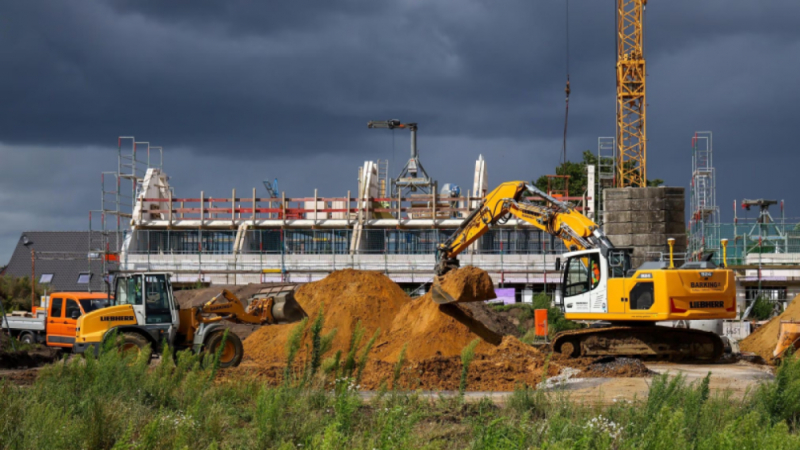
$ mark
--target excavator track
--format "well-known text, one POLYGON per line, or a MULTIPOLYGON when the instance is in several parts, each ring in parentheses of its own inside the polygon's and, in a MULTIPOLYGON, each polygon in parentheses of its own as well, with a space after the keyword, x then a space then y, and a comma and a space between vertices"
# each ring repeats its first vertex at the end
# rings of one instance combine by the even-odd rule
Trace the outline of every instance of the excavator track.
POLYGON ((654 326, 612 326, 604 328, 589 328, 562 332, 556 335, 552 343, 553 350, 562 354, 573 357, 590 356, 622 356, 671 360, 694 359, 715 361, 723 355, 724 346, 720 337, 714 333, 693 329, 654 326))

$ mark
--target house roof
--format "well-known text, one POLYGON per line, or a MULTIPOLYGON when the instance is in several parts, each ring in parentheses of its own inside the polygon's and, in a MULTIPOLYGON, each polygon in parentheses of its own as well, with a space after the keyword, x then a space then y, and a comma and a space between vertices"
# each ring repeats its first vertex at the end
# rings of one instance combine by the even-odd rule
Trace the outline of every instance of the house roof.
MULTIPOLYGON (((37 232, 22 232, 4 274, 19 277, 30 277, 32 268, 31 249, 36 253, 35 270, 36 281, 41 283, 51 291, 87 291, 91 287, 91 291, 105 291, 105 285, 103 278, 103 263, 96 254, 90 260, 90 248, 95 250, 102 247, 103 235, 99 232, 77 231, 37 232), (52 275, 52 279, 45 285, 42 275, 52 275), (86 274, 90 274, 89 283, 85 283, 86 274), (84 279, 78 280, 83 273, 84 279)), ((118 241, 121 245, 121 239, 116 239, 116 233, 109 233, 109 250, 113 252, 118 251, 118 241)))

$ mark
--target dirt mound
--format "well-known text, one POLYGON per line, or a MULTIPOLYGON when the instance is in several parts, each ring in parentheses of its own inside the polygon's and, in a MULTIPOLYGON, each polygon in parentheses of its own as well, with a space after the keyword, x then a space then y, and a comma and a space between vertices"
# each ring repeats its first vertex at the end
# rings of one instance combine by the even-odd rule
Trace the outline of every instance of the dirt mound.
POLYGON ((740 351, 745 352, 752 352, 762 357, 765 361, 770 362, 773 356, 773 352, 777 344, 778 337, 780 326, 780 321, 795 320, 800 321, 800 302, 796 301, 799 296, 790 302, 785 311, 780 315, 771 319, 771 320, 757 329, 746 338, 739 343, 740 351))
MULTIPOLYGON (((512 390, 519 382, 534 386, 542 381, 546 365, 548 377, 558 374, 563 366, 570 365, 565 361, 548 361, 545 352, 523 343, 511 334, 518 331, 509 320, 496 314, 490 307, 480 302, 443 305, 436 304, 429 293, 413 301, 389 278, 380 273, 345 270, 333 273, 323 280, 302 286, 294 296, 311 318, 305 330, 296 363, 298 369, 307 361, 310 344, 310 325, 323 303, 325 316, 323 335, 336 328, 337 333, 328 356, 332 356, 338 349, 347 354, 352 333, 359 319, 365 329, 360 349, 379 327, 382 331, 370 354, 360 383, 362 389, 378 389, 383 382, 391 385, 395 366, 402 349, 406 346, 405 363, 398 383, 402 388, 451 390, 458 389, 462 368, 461 351, 474 340, 479 338, 468 379, 469 390, 501 391, 512 390)), ((255 374, 274 384, 280 382, 286 361, 286 344, 295 324, 262 327, 244 341, 245 357, 241 367, 233 373, 255 374)), ((493 299, 495 295, 491 278, 482 270, 469 266, 450 272, 442 281, 442 288, 453 297, 474 300, 493 299)))
MULTIPOLYGON (((332 354, 341 349, 345 353, 349 348, 349 342, 356 325, 360 320, 365 330, 362 342, 366 342, 379 327, 384 334, 391 328, 392 322, 400 309, 411 300, 400 287, 383 274, 376 272, 368 272, 349 269, 334 272, 321 281, 309 283, 300 287, 295 294, 295 299, 313 320, 324 305, 325 324, 321 333, 326 334, 335 328, 337 332, 332 344, 332 354)), ((263 326, 244 341, 245 358, 261 363, 286 361, 286 345, 289 335, 295 324, 263 326)), ((306 332, 311 324, 310 320, 306 332)))
MULTIPOLYGON (((429 292, 419 298, 407 303, 398 313, 392 324, 390 332, 376 348, 376 356, 380 359, 390 362, 396 361, 403 347, 407 344, 406 356, 408 360, 415 361, 439 356, 448 357, 460 355, 463 348, 476 338, 483 339, 476 350, 479 352, 488 350, 488 346, 501 344, 502 334, 491 329, 479 319, 468 304, 437 305, 429 292)), ((449 272, 443 279, 441 287, 454 298, 473 300, 488 300, 496 297, 491 279, 486 272, 471 266, 467 266, 461 269, 449 272)))
MULTIPOLYGON (((542 381, 546 364, 548 377, 558 375, 562 366, 554 362, 546 363, 546 355, 535 348, 521 342, 514 336, 505 336, 499 346, 479 346, 469 371, 468 382, 468 389, 472 391, 511 391, 518 385, 524 383, 530 386, 534 386, 542 381)), ((399 387, 403 389, 458 390, 462 368, 460 356, 437 356, 415 361, 411 360, 405 365, 398 383, 399 387)), ((375 390, 385 381, 390 387, 395 364, 381 360, 376 360, 369 363, 361 383, 362 389, 375 390)))
POLYGON ((37 367, 54 362, 58 357, 58 350, 54 348, 41 345, 24 345, 15 341, 16 349, 12 345, 11 338, 3 332, 0 332, 0 369, 7 369, 30 368, 37 367))

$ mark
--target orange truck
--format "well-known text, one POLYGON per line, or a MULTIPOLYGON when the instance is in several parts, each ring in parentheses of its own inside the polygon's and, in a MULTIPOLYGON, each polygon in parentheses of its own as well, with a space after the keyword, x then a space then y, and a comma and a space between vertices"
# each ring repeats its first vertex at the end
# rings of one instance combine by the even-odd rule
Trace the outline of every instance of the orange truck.
POLYGON ((71 292, 56 292, 42 298, 42 306, 34 307, 32 312, 22 311, 15 311, 2 318, 2 330, 6 331, 24 343, 39 343, 54 347, 61 347, 65 349, 72 349, 76 338, 76 327, 78 319, 85 314, 108 306, 109 302, 108 295, 103 293, 71 292))

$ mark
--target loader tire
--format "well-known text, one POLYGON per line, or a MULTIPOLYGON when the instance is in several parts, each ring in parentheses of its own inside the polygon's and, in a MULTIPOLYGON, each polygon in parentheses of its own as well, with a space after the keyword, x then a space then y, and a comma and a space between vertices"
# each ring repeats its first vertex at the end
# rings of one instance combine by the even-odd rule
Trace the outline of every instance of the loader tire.
POLYGON ((141 335, 137 333, 124 333, 120 336, 119 349, 120 353, 127 355, 129 352, 137 355, 146 352, 148 361, 152 356, 152 349, 149 341, 141 335))
MULTIPOLYGON (((242 342, 237 335, 229 331, 220 354, 219 367, 226 368, 237 367, 241 362, 244 354, 242 342)), ((205 349, 209 356, 214 357, 223 343, 224 331, 217 331, 208 338, 205 345, 205 349)))

